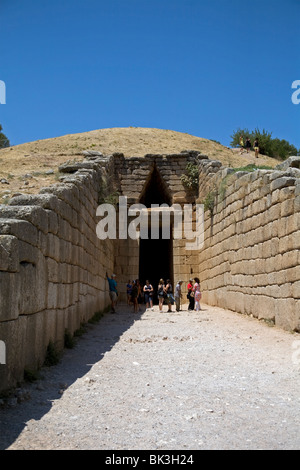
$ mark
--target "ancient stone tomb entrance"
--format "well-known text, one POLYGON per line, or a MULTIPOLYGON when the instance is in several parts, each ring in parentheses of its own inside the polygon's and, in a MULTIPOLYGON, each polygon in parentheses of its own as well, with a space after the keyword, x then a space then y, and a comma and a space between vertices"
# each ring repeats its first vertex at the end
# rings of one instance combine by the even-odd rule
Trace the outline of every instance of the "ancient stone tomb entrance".
MULTIPOLYGON (((120 300, 126 300, 126 285, 129 280, 139 278, 142 284, 148 279, 156 291, 160 278, 170 279, 174 289, 176 282, 181 278, 186 284, 198 260, 193 251, 193 257, 186 249, 186 240, 174 236, 175 231, 173 209, 175 205, 195 204, 195 196, 186 191, 181 178, 185 174, 188 163, 197 165, 197 155, 192 151, 186 151, 179 154, 165 155, 148 154, 143 157, 135 157, 125 158, 123 154, 114 154, 112 164, 114 179, 110 190, 115 190, 121 196, 126 196, 128 208, 136 204, 142 204, 147 209, 148 217, 148 229, 144 231, 149 237, 142 236, 137 240, 130 237, 126 239, 117 239, 115 245, 115 255, 114 270, 117 275, 121 295, 120 300), (167 208, 169 220, 169 236, 164 232, 167 217, 160 211, 163 204, 167 208), (151 231, 153 227, 152 216, 156 212, 156 217, 154 226, 157 230, 159 235, 155 240, 151 231), (156 208, 150 207, 156 204, 156 208)), ((128 227, 135 216, 128 217, 128 227)), ((157 296, 153 295, 156 302, 157 296)))
POLYGON ((155 291, 154 303, 158 303, 156 292, 159 281, 162 278, 165 282, 168 278, 174 284, 173 267, 173 250, 172 227, 170 223, 170 236, 166 239, 163 238, 162 227, 162 213, 158 212, 156 224, 153 225, 153 219, 151 215, 152 210, 150 206, 155 204, 160 205, 165 204, 170 207, 171 205, 171 197, 167 187, 155 165, 152 172, 151 172, 140 197, 140 203, 144 205, 148 208, 148 238, 141 238, 139 248, 139 278, 143 285, 148 278, 155 291), (153 239, 153 230, 158 237, 153 239))

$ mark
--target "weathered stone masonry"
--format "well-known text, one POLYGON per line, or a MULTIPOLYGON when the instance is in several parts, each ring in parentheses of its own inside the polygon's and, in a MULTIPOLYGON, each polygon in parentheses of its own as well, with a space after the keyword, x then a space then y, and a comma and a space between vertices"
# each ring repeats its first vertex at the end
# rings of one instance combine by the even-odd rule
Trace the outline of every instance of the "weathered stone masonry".
MULTIPOLYGON (((300 332, 300 256, 299 252, 300 194, 299 159, 292 158, 274 171, 259 170, 252 173, 234 173, 197 152, 185 151, 175 155, 148 155, 141 157, 126 158, 121 154, 104 157, 97 152, 86 152, 86 159, 80 163, 68 163, 59 168, 64 175, 58 184, 42 189, 39 194, 30 196, 24 195, 13 197, 8 204, 0 207, 0 339, 6 343, 6 365, 0 365, 0 391, 16 385, 22 379, 25 369, 35 370, 43 364, 47 347, 51 340, 59 350, 63 348, 65 331, 72 333, 97 312, 109 306, 108 286, 105 277, 106 271, 117 273, 121 301, 125 299, 126 281, 140 276, 141 242, 133 240, 98 240, 96 233, 98 204, 113 194, 127 196, 129 205, 140 201, 148 207, 151 201, 170 204, 202 202, 210 196, 210 207, 205 214, 205 241, 203 249, 198 252, 185 250, 185 240, 175 240, 169 245, 168 272, 174 283, 180 278, 186 283, 191 276, 200 276, 204 302, 275 322, 279 327, 300 332), (199 167, 199 192, 196 196, 186 191, 181 182, 181 177, 190 161, 199 167)), ((161 271, 160 261, 151 253, 151 263, 161 271)))
POLYGON ((214 196, 214 206, 211 212, 206 212, 204 249, 199 253, 199 271, 202 282, 203 296, 205 302, 274 322, 278 326, 290 331, 300 331, 300 169, 300 158, 293 157, 279 166, 277 170, 258 170, 252 173, 239 172, 231 175, 231 170, 212 167, 207 171, 207 162, 202 162, 200 172, 200 201, 209 194, 214 196))
POLYGON ((96 237, 96 212, 101 175, 101 166, 87 162, 76 174, 65 178, 64 182, 42 190, 40 194, 32 196, 19 196, 12 198, 9 205, 1 207, 0 232, 0 339, 6 343, 6 365, 0 365, 0 390, 7 389, 23 379, 24 369, 35 370, 43 364, 48 344, 51 340, 59 351, 63 348, 65 329, 71 334, 98 311, 104 309, 109 303, 105 274, 107 270, 112 273, 114 260, 113 242, 109 240, 101 241, 96 237))

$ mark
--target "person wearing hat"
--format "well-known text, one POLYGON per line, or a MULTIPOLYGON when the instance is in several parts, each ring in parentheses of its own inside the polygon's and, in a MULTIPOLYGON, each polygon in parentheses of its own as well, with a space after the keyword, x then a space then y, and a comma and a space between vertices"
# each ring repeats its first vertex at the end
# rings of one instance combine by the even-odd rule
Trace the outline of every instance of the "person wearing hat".
POLYGON ((183 282, 182 280, 179 280, 176 286, 175 291, 175 295, 176 311, 179 312, 180 310, 180 301, 182 297, 181 286, 183 282))
POLYGON ((111 278, 109 278, 107 273, 106 271, 106 275, 109 285, 109 293, 111 301, 111 313, 116 313, 115 311, 115 307, 117 300, 118 294, 117 287, 117 283, 115 279, 117 275, 113 274, 112 273, 111 278))

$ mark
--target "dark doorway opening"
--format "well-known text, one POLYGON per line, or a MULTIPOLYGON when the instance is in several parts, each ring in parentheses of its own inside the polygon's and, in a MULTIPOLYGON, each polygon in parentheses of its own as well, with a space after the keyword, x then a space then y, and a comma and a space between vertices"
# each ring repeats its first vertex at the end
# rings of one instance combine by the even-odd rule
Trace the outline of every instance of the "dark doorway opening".
MULTIPOLYGON (((150 215, 149 214, 148 235, 148 239, 140 239, 139 262, 139 277, 143 287, 148 279, 154 288, 154 293, 153 300, 154 304, 158 304, 157 293, 157 288, 161 277, 165 282, 170 279, 173 286, 173 249, 172 228, 170 228, 170 236, 167 240, 162 238, 162 230, 160 226, 158 239, 151 239, 150 215)), ((171 198, 167 186, 155 165, 141 195, 140 203, 144 204, 147 208, 151 208, 151 204, 166 204, 171 206, 171 198)))
POLYGON ((148 279, 154 288, 154 295, 153 300, 154 304, 158 304, 157 293, 157 288, 161 277, 166 282, 167 278, 171 280, 173 287, 173 246, 172 239, 160 239, 154 240, 148 239, 140 239, 139 277, 143 287, 148 279))

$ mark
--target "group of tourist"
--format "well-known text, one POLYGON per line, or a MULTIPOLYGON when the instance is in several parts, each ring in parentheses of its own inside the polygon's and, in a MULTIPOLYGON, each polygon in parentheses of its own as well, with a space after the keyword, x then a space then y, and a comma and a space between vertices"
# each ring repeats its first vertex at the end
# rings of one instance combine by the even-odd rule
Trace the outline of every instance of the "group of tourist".
POLYGON ((128 305, 133 305, 134 313, 137 313, 141 308, 140 306, 143 302, 143 298, 147 309, 150 306, 153 311, 153 288, 147 279, 143 289, 139 279, 137 279, 132 281, 128 280, 126 287, 127 291, 127 301, 128 305))
MULTIPOLYGON (((154 309, 153 305, 154 289, 148 279, 143 287, 142 286, 139 279, 133 280, 134 281, 129 280, 126 286, 127 294, 127 301, 128 305, 133 305, 134 314, 141 310, 141 305, 144 301, 147 309, 151 308, 152 312, 154 309)), ((182 289, 183 280, 179 280, 176 285, 174 294, 170 278, 166 282, 162 279, 160 279, 157 289, 157 296, 159 304, 159 310, 162 314, 164 302, 168 307, 168 312, 172 312, 172 305, 176 305, 176 311, 179 312, 182 298, 183 298, 182 289)), ((201 310, 200 301, 201 297, 200 282, 199 278, 195 277, 190 279, 187 285, 187 298, 189 302, 188 309, 190 311, 194 310, 198 311, 201 310)), ((107 279, 109 284, 110 296, 112 307, 112 313, 115 313, 115 307, 118 295, 117 288, 117 284, 115 279, 116 275, 114 274, 109 278, 106 272, 107 279)))
MULTIPOLYGON (((243 135, 241 135, 239 140, 240 148, 240 154, 242 154, 246 148, 246 151, 248 154, 252 146, 251 141, 249 137, 247 137, 245 143, 243 135)), ((258 139, 256 138, 253 144, 253 148, 255 152, 255 157, 258 158, 259 150, 259 146, 258 139)))
MULTIPOLYGON (((174 305, 175 301, 175 299, 173 295, 173 290, 172 286, 171 281, 170 279, 167 279, 166 284, 163 279, 160 279, 158 286, 157 293, 159 304, 159 309, 161 313, 163 310, 163 304, 165 300, 168 306, 168 312, 172 312, 172 305, 174 305)), ((177 297, 176 298, 176 309, 178 312, 179 311, 179 307, 178 310, 177 310, 178 304, 178 300, 180 304, 180 296, 178 299, 178 294, 181 295, 181 287, 179 293, 177 286, 181 286, 181 285, 182 281, 179 281, 175 289, 177 297)))

